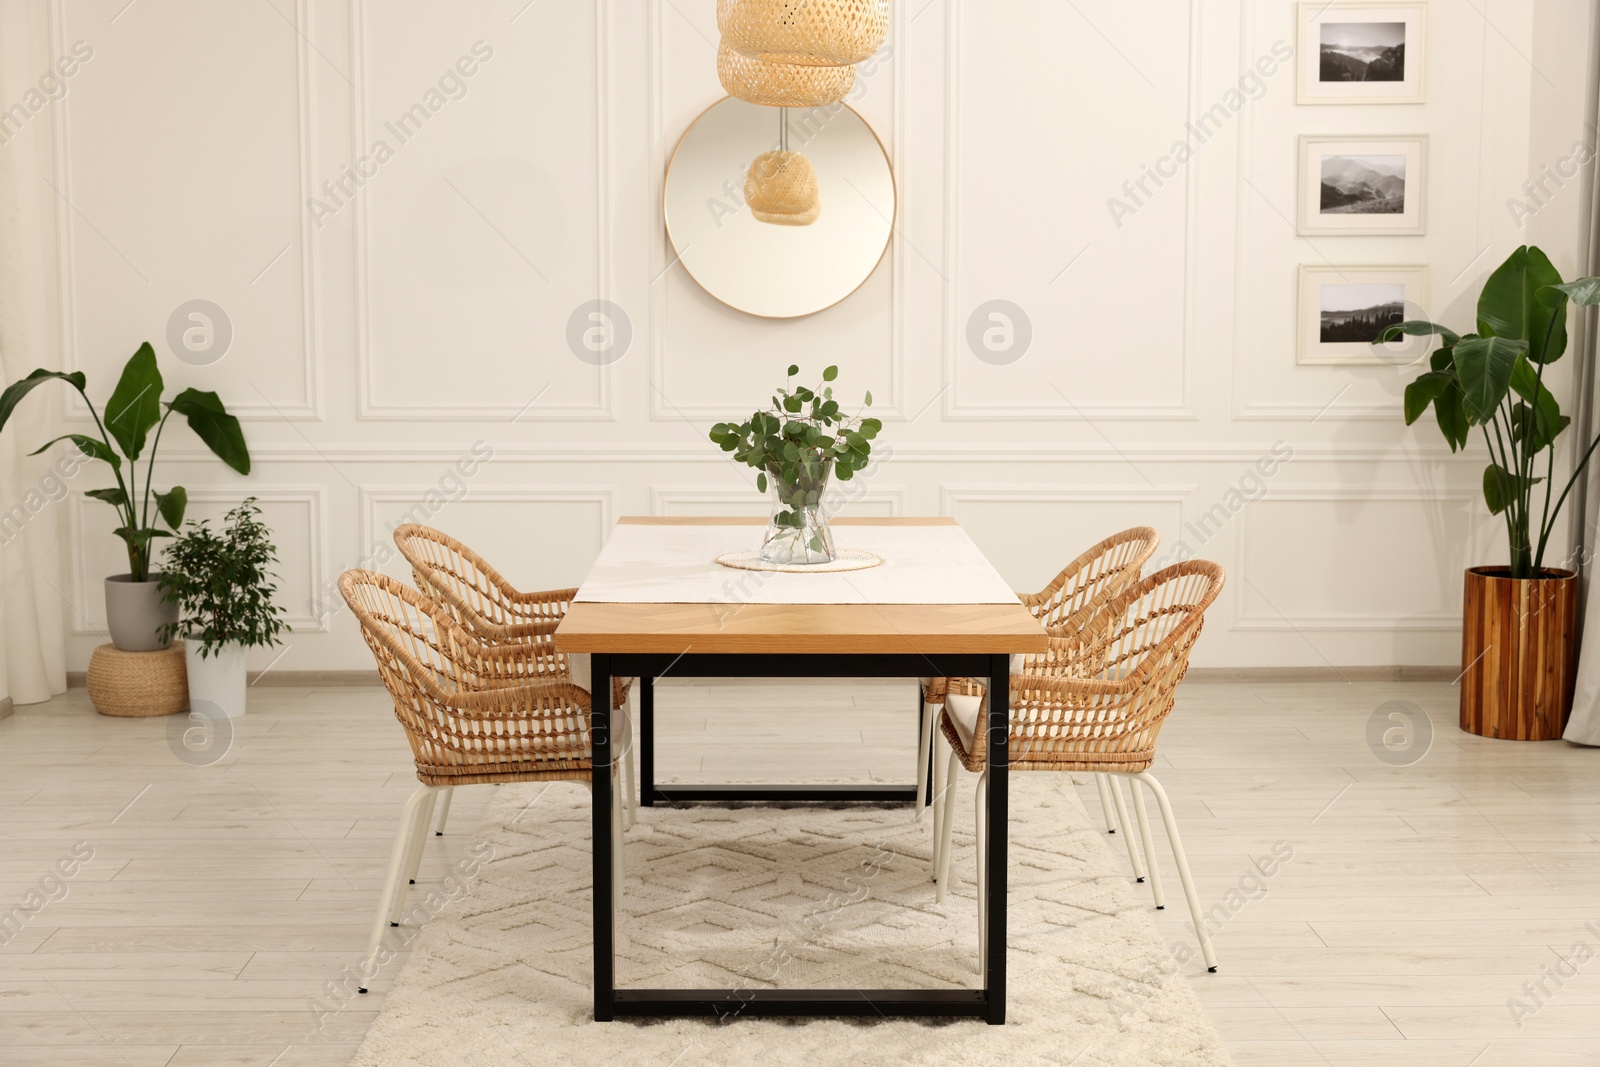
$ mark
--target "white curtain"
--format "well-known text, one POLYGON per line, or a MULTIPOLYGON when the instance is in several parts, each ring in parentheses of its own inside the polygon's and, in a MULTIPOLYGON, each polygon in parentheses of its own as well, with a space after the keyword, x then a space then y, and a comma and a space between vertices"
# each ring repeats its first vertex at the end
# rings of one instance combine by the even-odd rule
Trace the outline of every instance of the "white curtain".
MULTIPOLYGON (((26 454, 48 439, 50 412, 60 410, 61 399, 42 395, 45 386, 21 406, 0 435, 0 649, 0 714, 12 704, 35 703, 65 691, 65 605, 60 550, 66 492, 60 452, 27 459, 26 454)), ((9 385, 39 366, 60 367, 60 355, 50 323, 53 293, 47 284, 49 240, 54 231, 55 206, 46 199, 54 195, 45 181, 51 157, 51 118, 47 107, 0 145, 0 378, 9 385)), ((0 3, 0 102, 19 101, 50 60, 43 3, 0 3)))

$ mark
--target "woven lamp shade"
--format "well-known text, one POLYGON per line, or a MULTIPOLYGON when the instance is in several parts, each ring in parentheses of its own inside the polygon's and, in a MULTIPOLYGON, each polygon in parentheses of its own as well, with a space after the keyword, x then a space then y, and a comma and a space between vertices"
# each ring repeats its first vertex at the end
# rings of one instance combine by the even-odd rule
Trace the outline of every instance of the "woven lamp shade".
POLYGON ((815 66, 843 66, 858 63, 875 53, 885 40, 888 23, 888 0, 718 0, 717 19, 722 38, 737 52, 762 61, 815 66))
POLYGON ((806 108, 830 105, 841 100, 855 83, 855 67, 810 66, 766 62, 745 56, 733 50, 724 39, 718 47, 718 75, 724 89, 731 97, 761 106, 806 108))
POLYGON ((757 156, 749 167, 745 185, 745 198, 754 218, 762 222, 780 225, 803 226, 813 224, 820 215, 819 185, 815 170, 809 159, 800 153, 788 151, 769 151, 757 156))

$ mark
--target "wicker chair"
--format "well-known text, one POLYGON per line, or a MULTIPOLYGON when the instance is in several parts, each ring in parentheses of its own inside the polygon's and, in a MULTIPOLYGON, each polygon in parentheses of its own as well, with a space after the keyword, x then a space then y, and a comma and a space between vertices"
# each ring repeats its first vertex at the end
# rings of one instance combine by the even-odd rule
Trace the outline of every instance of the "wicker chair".
MULTIPOLYGON (((394 530, 394 542, 411 567, 417 588, 442 603, 467 631, 486 645, 522 643, 534 648, 539 675, 552 680, 573 680, 569 658, 554 648, 552 636, 577 590, 573 589, 520 592, 477 552, 439 530, 416 524, 403 524, 394 530)), ((612 678, 613 709, 625 710, 631 679, 612 678)), ((442 834, 451 798, 447 791, 442 798, 442 808, 435 833, 442 834)), ((631 772, 626 783, 628 825, 633 823, 631 772)), ((631 736, 623 745, 625 753, 631 749, 631 736)))
MULTIPOLYGON (((1142 568, 1159 546, 1159 534, 1152 526, 1134 527, 1105 538, 1070 562, 1043 590, 1033 594, 1019 594, 1019 599, 1055 636, 1077 634, 1095 615, 1096 609, 1138 579, 1142 568)), ((922 722, 918 777, 924 796, 927 792, 934 762, 930 759, 936 716, 949 692, 980 693, 983 686, 971 679, 937 677, 923 680, 920 693, 922 722)), ((1108 834, 1117 832, 1117 826, 1129 826, 1121 789, 1103 774, 1095 777, 1108 834)), ((1069 669, 1068 665, 1047 662, 1044 655, 1017 657, 1012 669, 1047 674, 1069 669)), ((1130 834, 1123 835, 1137 880, 1145 881, 1137 847, 1130 834)), ((935 842, 940 834, 940 806, 936 796, 933 805, 935 842)))
MULTIPOLYGON (((1174 705, 1176 689, 1187 669, 1191 650, 1202 629, 1204 612, 1221 590, 1225 578, 1221 566, 1204 560, 1172 565, 1141 580, 1104 605, 1096 619, 1073 636, 1052 638, 1049 658, 1099 665, 1093 677, 1024 673, 1012 675, 1008 770, 1106 773, 1133 778, 1150 790, 1158 803, 1205 962, 1213 973, 1217 966, 1171 806, 1163 787, 1150 773, 1159 729, 1174 705)), ((985 745, 974 741, 987 699, 952 692, 940 720, 940 733, 951 749, 944 791, 942 833, 936 847, 940 901, 948 884, 956 770, 959 766, 979 774, 976 793, 980 921, 987 904, 982 875, 984 856, 985 745)), ((1142 793, 1134 788, 1135 807, 1157 908, 1165 905, 1142 793)))
MULTIPOLYGON (((519 782, 577 781, 593 787, 590 751, 590 693, 566 680, 546 677, 538 660, 522 645, 481 645, 436 602, 386 575, 352 569, 340 576, 339 589, 355 615, 413 750, 420 786, 407 801, 393 847, 358 989, 364 993, 375 971, 386 916, 393 927, 399 925, 407 882, 414 880, 433 806, 442 791, 461 785, 519 782)), ((614 870, 621 871, 621 780, 613 767, 614 870)))

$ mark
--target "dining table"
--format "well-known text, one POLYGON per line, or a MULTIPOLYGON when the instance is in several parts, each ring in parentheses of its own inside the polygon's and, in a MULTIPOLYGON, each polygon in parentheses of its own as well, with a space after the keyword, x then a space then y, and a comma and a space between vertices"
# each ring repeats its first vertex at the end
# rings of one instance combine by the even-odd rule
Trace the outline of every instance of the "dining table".
MULTIPOLYGON (((587 656, 589 692, 610 694, 613 677, 640 678, 641 803, 672 802, 672 817, 691 818, 694 804, 815 801, 914 805, 928 802, 918 785, 829 783, 658 785, 653 764, 655 679, 882 678, 973 677, 987 685, 986 753, 987 773, 985 896, 986 958, 980 960, 981 985, 975 988, 891 989, 742 988, 736 989, 617 988, 615 946, 619 885, 613 865, 612 791, 593 789, 594 1020, 607 1022, 621 1016, 967 1016, 1002 1025, 1006 1007, 1007 753, 1011 656, 1047 650, 1047 633, 953 518, 841 517, 832 521, 841 555, 873 555, 882 561, 865 569, 803 572, 739 569, 718 563, 718 555, 757 548, 767 521, 760 517, 624 517, 616 523, 553 636, 557 650, 578 661, 587 656)), ((628 754, 613 726, 611 701, 595 700, 591 712, 592 763, 597 775, 628 754)), ((804 715, 804 707, 785 701, 772 715, 804 715)), ((923 720, 907 716, 908 738, 915 738, 923 720)))

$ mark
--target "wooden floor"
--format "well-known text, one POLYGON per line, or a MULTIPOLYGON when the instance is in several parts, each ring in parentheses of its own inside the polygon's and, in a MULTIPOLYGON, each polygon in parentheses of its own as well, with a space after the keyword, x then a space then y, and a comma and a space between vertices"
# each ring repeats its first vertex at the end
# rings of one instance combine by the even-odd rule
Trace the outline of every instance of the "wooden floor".
MULTIPOLYGON (((1240 1065, 1365 1064, 1479 1067, 1600 1063, 1600 749, 1481 741, 1455 729, 1455 690, 1441 683, 1188 683, 1162 740, 1158 773, 1173 796, 1206 909, 1212 909, 1222 973, 1188 976, 1240 1065), (1431 746, 1391 755, 1381 740, 1395 710, 1432 725, 1431 746)), ((359 960, 396 817, 415 781, 402 736, 377 689, 259 689, 231 741, 181 760, 183 720, 113 720, 94 715, 81 689, 0 722, 0 1065, 126 1064, 130 1067, 304 1067, 347 1063, 400 965, 390 964, 367 997, 350 996, 346 970, 359 960)), ((777 690, 738 685, 662 687, 660 703, 662 773, 706 780, 841 774, 903 781, 911 772, 914 694, 907 684, 865 683, 777 690)), ((420 883, 436 880, 467 845, 489 788, 461 790, 446 837, 432 840, 420 883)), ((1171 943, 1193 938, 1169 862, 1169 906, 1159 923, 1171 943)), ((1090 812, 1099 814, 1092 785, 1079 787, 1090 812)))

